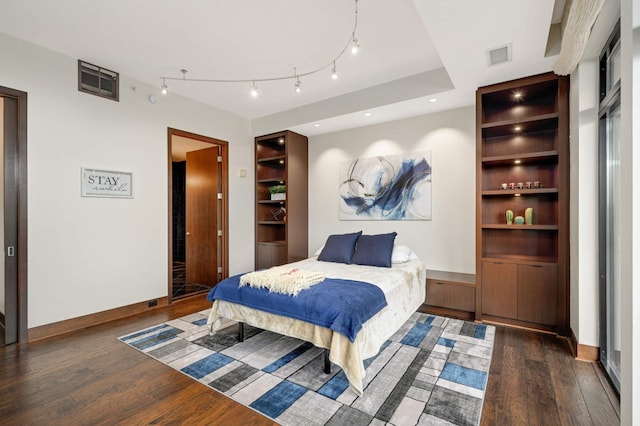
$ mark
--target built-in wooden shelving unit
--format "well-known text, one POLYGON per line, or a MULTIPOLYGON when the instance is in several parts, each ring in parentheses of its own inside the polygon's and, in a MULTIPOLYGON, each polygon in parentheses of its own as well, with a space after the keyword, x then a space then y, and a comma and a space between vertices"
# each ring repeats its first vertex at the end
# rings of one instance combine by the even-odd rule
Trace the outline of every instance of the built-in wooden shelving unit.
POLYGON ((284 131, 255 138, 256 214, 256 243, 255 266, 257 270, 306 258, 308 253, 308 142, 306 137, 290 131, 284 131), (284 200, 272 200, 269 188, 276 185, 286 185, 286 194, 284 200))
POLYGON ((477 143, 476 272, 475 314, 477 320, 500 322, 566 334, 569 329, 568 231, 569 219, 569 148, 568 79, 549 73, 479 88, 476 94, 477 143), (523 216, 527 207, 533 208, 533 222, 529 225, 506 224, 505 212, 509 209, 517 216, 523 216), (538 188, 517 188, 517 183, 538 182, 538 188), (516 189, 502 189, 503 183, 516 183, 516 189))

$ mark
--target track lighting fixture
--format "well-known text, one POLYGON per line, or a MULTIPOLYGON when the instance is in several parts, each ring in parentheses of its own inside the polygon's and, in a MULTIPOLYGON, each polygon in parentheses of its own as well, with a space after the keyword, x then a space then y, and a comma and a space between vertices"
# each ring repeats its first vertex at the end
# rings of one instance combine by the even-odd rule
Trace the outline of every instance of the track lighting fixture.
POLYGON ((238 79, 193 78, 186 78, 186 69, 181 69, 182 77, 177 77, 161 76, 162 83, 161 88, 162 94, 166 94, 168 89, 166 84, 166 80, 176 81, 191 82, 222 83, 251 83, 250 95, 256 99, 260 94, 256 83, 284 80, 294 80, 294 88, 296 93, 301 93, 301 77, 303 77, 314 74, 331 67, 331 78, 335 80, 338 76, 336 69, 336 63, 344 54, 349 47, 353 55, 356 54, 360 46, 356 34, 358 23, 358 0, 354 0, 354 25, 348 40, 340 52, 330 61, 324 65, 312 70, 297 74, 297 68, 294 68, 294 74, 266 78, 238 79))

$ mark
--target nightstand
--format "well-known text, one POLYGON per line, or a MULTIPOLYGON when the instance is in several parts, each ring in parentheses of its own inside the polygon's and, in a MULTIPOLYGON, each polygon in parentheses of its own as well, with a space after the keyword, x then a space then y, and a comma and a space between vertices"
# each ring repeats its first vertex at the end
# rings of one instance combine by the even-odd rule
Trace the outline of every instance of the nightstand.
POLYGON ((475 320, 475 274, 471 274, 429 270, 427 270, 426 291, 425 303, 421 306, 420 310, 424 312, 468 320, 475 320))

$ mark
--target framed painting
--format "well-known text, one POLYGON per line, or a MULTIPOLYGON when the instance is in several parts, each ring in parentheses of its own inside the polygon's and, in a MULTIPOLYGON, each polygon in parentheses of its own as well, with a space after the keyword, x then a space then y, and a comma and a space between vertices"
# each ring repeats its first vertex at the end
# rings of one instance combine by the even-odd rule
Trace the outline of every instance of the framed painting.
POLYGON ((88 197, 125 198, 133 198, 133 174, 129 172, 100 170, 91 168, 81 167, 81 197, 88 197))
POLYGON ((352 161, 344 162, 340 165, 339 196, 339 220, 431 220, 431 151, 422 151, 408 154, 362 158, 358 158, 352 161))

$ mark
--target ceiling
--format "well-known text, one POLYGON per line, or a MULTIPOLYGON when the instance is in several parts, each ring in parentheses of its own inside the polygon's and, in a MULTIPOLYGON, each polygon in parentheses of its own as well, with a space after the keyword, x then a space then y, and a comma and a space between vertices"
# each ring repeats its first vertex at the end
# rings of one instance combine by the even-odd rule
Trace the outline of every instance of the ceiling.
POLYGON ((192 0, 188 2, 176 0, 112 0, 108 2, 91 0, 3 0, 0 4, 0 30, 6 34, 106 68, 157 87, 158 99, 163 76, 181 78, 185 68, 187 78, 245 80, 274 78, 302 74, 321 68, 319 72, 301 78, 302 93, 294 93, 294 79, 258 82, 260 94, 256 99, 250 96, 251 83, 213 83, 167 80, 168 96, 183 95, 252 120, 253 134, 262 134, 287 128, 309 136, 386 121, 414 116, 474 104, 476 87, 551 70, 555 56, 545 56, 551 24, 562 18, 563 0, 358 0, 356 36, 362 49, 354 56, 347 50, 336 62, 339 79, 330 79, 332 62, 349 43, 355 23, 355 0, 192 0), (488 49, 507 45, 511 48, 511 61, 489 67, 488 49))

